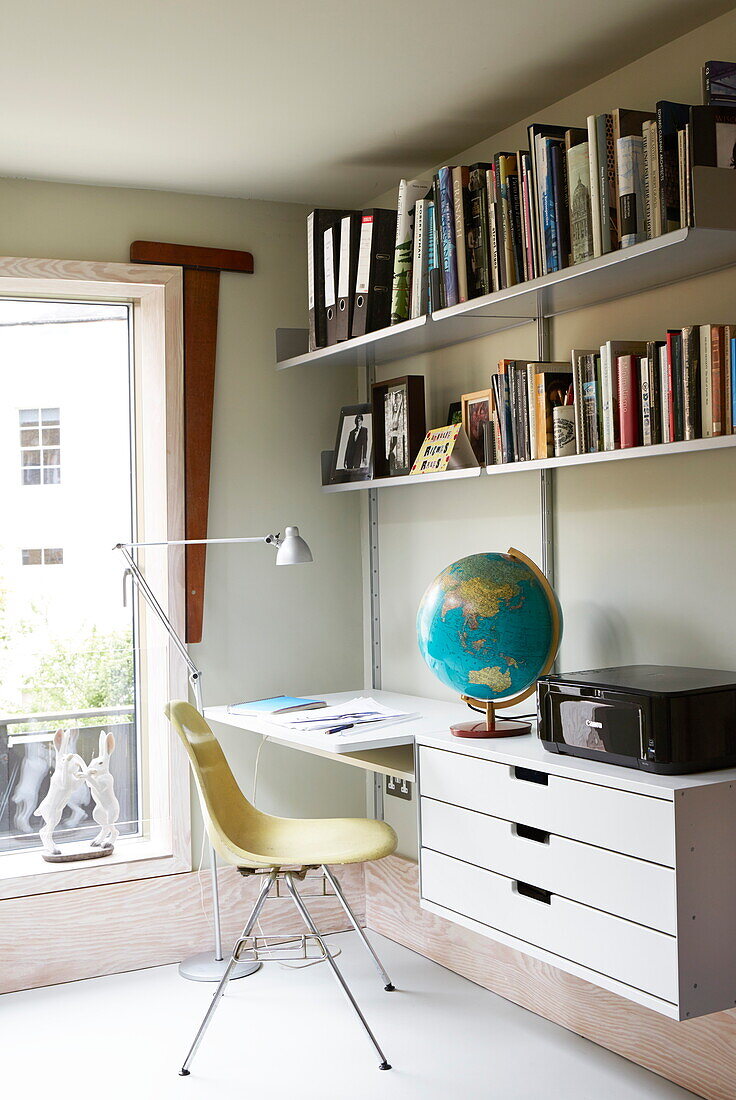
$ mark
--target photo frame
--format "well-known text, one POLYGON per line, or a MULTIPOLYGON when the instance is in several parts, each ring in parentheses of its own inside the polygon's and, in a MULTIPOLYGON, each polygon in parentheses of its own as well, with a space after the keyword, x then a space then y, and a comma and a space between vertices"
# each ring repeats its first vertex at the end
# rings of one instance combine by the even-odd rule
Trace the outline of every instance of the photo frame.
POLYGON ((462 395, 461 401, 462 409, 462 422, 476 458, 481 465, 486 465, 486 433, 485 424, 492 422, 492 414, 493 406, 492 391, 489 389, 462 395))
POLYGON ((376 477, 408 475, 425 437, 426 427, 424 378, 420 376, 405 376, 373 384, 371 391, 374 434, 374 468, 376 477))
POLYGON ((329 475, 329 483, 334 484, 372 479, 373 473, 373 412, 371 404, 365 403, 342 407, 339 415, 335 447, 332 453, 329 475))

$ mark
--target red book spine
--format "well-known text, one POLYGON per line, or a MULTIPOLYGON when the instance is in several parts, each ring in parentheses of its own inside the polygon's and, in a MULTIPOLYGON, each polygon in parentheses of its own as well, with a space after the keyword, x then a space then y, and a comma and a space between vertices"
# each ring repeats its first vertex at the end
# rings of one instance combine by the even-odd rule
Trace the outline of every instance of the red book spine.
POLYGON ((639 388, 638 383, 637 360, 634 355, 624 355, 617 358, 618 396, 618 406, 620 445, 621 449, 639 446, 638 394, 639 388))
POLYGON ((668 331, 666 335, 667 377, 666 405, 669 428, 669 438, 672 442, 676 440, 675 427, 674 394, 673 361, 672 342, 674 331, 668 331))
POLYGON ((724 326, 713 324, 711 328, 711 373, 712 395, 712 436, 719 436, 724 434, 724 349, 723 345, 724 333, 724 326))

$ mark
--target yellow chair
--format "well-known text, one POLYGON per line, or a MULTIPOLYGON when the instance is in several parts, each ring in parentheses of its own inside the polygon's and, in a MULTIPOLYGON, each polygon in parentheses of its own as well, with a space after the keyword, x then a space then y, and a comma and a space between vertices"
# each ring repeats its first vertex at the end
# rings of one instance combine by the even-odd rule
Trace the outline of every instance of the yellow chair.
POLYGON ((320 868, 331 885, 345 913, 373 959, 387 991, 395 989, 379 959, 359 925, 330 866, 377 860, 394 852, 398 841, 392 828, 383 822, 365 819, 293 819, 276 817, 259 812, 241 793, 219 743, 202 715, 186 701, 173 701, 164 710, 189 755, 209 838, 219 857, 245 874, 260 874, 265 877, 254 906, 181 1069, 181 1075, 189 1075, 189 1067, 230 979, 232 970, 244 951, 254 951, 247 945, 267 897, 276 882, 281 877, 312 939, 320 945, 322 954, 363 1025, 381 1060, 379 1068, 386 1071, 391 1067, 313 921, 294 882, 309 869, 320 868))

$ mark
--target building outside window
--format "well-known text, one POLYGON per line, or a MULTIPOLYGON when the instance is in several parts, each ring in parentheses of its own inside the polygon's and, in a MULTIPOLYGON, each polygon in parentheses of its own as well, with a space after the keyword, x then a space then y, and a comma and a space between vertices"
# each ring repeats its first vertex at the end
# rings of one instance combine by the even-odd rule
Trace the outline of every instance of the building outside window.
POLYGON ((20 408, 19 415, 22 484, 26 486, 31 485, 56 485, 61 483, 61 456, 60 447, 61 439, 60 410, 57 406, 45 408, 20 408))
POLYGON ((63 565, 63 548, 22 549, 22 565, 63 565))

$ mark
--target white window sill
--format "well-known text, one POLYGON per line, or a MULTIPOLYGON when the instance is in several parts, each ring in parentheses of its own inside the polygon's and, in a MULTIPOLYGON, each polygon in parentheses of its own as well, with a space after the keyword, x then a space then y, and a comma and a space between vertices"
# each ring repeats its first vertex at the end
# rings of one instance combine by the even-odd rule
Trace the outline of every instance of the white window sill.
POLYGON ((112 855, 95 860, 66 863, 48 863, 42 859, 40 850, 4 854, 0 859, 0 899, 101 885, 191 870, 190 866, 172 853, 170 845, 165 845, 159 840, 139 837, 119 840, 112 855))

